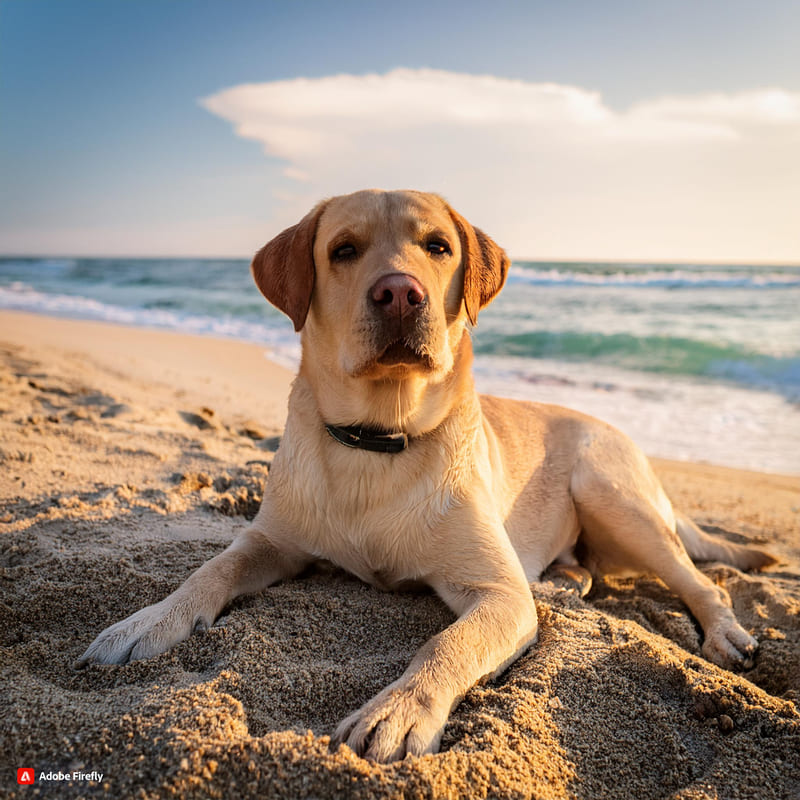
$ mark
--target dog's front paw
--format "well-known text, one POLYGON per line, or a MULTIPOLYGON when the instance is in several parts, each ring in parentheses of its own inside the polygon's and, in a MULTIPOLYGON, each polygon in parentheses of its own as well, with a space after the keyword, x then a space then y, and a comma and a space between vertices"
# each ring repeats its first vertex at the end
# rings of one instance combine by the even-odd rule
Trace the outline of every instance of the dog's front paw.
POLYGON ((747 669, 752 668, 758 644, 757 640, 746 632, 735 620, 731 619, 720 622, 709 629, 706 633, 702 649, 703 655, 709 660, 726 669, 747 669))
POLYGON ((449 706, 445 707, 434 698, 408 685, 398 683, 388 687, 340 724, 332 738, 334 746, 345 743, 359 755, 374 761, 385 763, 402 759, 407 755, 420 755, 437 752, 449 712, 449 706))
POLYGON ((81 668, 91 663, 108 664, 123 664, 134 660, 148 658, 165 651, 187 638, 194 632, 207 629, 212 621, 194 613, 188 603, 170 596, 164 600, 141 610, 102 631, 79 659, 74 663, 75 668, 81 668))

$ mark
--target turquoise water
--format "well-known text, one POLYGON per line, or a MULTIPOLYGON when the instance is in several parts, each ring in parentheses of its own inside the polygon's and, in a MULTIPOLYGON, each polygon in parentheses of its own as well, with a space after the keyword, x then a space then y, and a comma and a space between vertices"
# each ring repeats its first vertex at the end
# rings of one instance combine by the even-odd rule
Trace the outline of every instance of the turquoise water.
MULTIPOLYGON (((800 267, 514 262, 504 291, 481 315, 474 335, 477 381, 481 390, 564 403, 603 416, 628 431, 652 453, 800 473, 800 458, 789 444, 800 444, 800 267), (676 444, 683 436, 670 431, 669 420, 694 416, 704 421, 692 424, 693 438, 702 437, 705 448, 676 444), (663 416, 666 424, 654 430, 654 421, 663 416), (720 409, 728 411, 720 424, 720 409)), ((181 259, 24 259, 0 258, 0 307, 230 337, 264 343, 272 358, 290 365, 297 363, 300 346, 289 322, 265 302, 251 281, 248 261, 181 259)))

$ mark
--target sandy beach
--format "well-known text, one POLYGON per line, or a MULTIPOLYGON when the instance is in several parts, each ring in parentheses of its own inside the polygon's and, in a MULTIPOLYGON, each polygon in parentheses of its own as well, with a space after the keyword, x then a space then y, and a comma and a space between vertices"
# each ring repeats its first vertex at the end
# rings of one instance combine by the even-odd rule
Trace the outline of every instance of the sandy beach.
POLYGON ((780 557, 780 563, 765 573, 747 574, 715 563, 702 568, 730 592, 738 619, 762 643, 753 669, 729 673, 702 659, 698 626, 678 599, 653 577, 600 580, 585 599, 547 585, 535 588, 541 626, 539 643, 495 681, 474 687, 451 716, 439 754, 383 766, 359 759, 346 746, 331 752, 328 739, 339 720, 401 674, 417 647, 453 619, 435 595, 384 594, 333 568, 319 568, 300 579, 233 602, 214 628, 151 660, 74 670, 72 665, 101 629, 171 592, 198 566, 225 547, 255 514, 284 422, 291 372, 269 362, 259 345, 0 310, 0 795, 11 797, 550 798, 799 798, 800 777, 800 477, 752 473, 703 464, 653 461, 669 496, 706 529, 735 541, 757 541, 780 557), (17 787, 16 771, 33 767, 36 785, 17 787), (39 781, 40 774, 68 775, 64 780, 39 781))

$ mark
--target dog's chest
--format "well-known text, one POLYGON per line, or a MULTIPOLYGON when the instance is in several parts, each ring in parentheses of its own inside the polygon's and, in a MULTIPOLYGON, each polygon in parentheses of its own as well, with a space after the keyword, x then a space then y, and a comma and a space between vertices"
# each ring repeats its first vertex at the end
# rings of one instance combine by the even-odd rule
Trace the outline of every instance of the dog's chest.
POLYGON ((380 588, 392 589, 425 582, 431 560, 430 553, 435 544, 442 521, 453 504, 453 493, 446 481, 434 480, 437 471, 411 470, 411 459, 406 469, 402 455, 351 453, 343 449, 343 453, 334 452, 334 460, 320 460, 299 479, 297 472, 286 483, 282 498, 283 514, 290 518, 295 538, 294 543, 313 557, 328 560, 380 588))
POLYGON ((427 486, 430 493, 426 497, 421 487, 415 487, 412 497, 401 497, 402 492, 376 497, 359 495, 350 497, 350 503, 341 498, 326 509, 324 521, 308 534, 315 544, 316 554, 333 562, 355 574, 363 580, 384 589, 393 589, 407 583, 424 581, 430 562, 428 555, 444 512, 449 501, 427 486))

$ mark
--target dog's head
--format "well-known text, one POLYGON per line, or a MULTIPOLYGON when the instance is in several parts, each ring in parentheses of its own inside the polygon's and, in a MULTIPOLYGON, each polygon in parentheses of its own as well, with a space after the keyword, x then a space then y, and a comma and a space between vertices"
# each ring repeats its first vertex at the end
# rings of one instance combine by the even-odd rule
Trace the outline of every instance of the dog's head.
POLYGON ((467 321, 476 324, 478 312, 492 300, 504 284, 509 262, 502 248, 465 220, 437 195, 408 191, 386 192, 368 190, 320 202, 303 220, 279 234, 257 253, 251 265, 255 281, 267 299, 291 318, 297 331, 303 330, 304 353, 307 335, 313 336, 316 359, 320 364, 335 364, 346 376, 384 380, 401 379, 415 372, 441 376, 449 371, 467 321))

